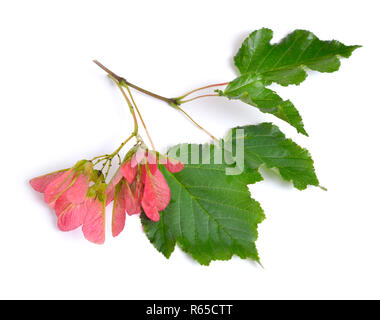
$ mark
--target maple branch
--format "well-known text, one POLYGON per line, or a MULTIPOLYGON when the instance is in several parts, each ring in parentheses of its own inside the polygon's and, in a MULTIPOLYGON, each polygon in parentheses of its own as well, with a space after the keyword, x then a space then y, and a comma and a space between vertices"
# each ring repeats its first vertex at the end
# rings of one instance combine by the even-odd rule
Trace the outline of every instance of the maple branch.
POLYGON ((119 76, 106 67, 98 61, 97 60, 93 60, 93 62, 115 79, 122 86, 126 87, 128 86, 133 88, 143 93, 167 103, 170 105, 174 104, 177 105, 178 103, 176 99, 171 98, 167 98, 151 92, 129 82, 124 78, 119 76))

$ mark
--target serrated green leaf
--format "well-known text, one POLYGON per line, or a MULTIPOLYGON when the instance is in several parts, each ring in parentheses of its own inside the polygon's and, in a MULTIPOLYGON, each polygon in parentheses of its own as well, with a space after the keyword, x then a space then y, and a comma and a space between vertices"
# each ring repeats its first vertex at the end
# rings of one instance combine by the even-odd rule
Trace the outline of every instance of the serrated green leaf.
POLYGON ((167 258, 169 258, 175 248, 176 243, 176 239, 169 228, 169 223, 166 222, 167 219, 162 215, 165 213, 161 213, 161 217, 159 221, 155 222, 147 218, 145 214, 141 214, 141 220, 146 234, 148 238, 156 248, 160 252, 167 258))
POLYGON ((307 135, 306 131, 305 131, 301 116, 290 100, 285 101, 273 91, 265 87, 265 83, 260 75, 246 74, 231 82, 224 91, 224 95, 231 99, 238 99, 246 103, 256 107, 261 111, 265 113, 269 113, 287 122, 294 127, 302 134, 307 135))
POLYGON ((286 138, 284 134, 280 131, 278 127, 270 123, 262 123, 260 124, 234 128, 228 136, 232 138, 232 146, 236 145, 236 139, 235 131, 238 129, 244 129, 244 154, 245 164, 249 167, 255 170, 264 165, 268 168, 277 168, 282 178, 287 181, 292 181, 294 186, 299 190, 303 190, 309 185, 320 186, 316 175, 311 156, 307 150, 302 148, 291 140, 286 138))
POLYGON ((333 72, 338 70, 340 66, 340 57, 348 58, 356 48, 361 46, 347 46, 335 40, 329 41, 324 41, 320 40, 311 32, 304 30, 296 30, 284 38, 278 43, 274 44, 270 44, 273 34, 272 30, 265 28, 252 32, 243 43, 234 59, 235 64, 241 74, 251 73, 254 74, 260 74, 268 83, 275 82, 285 86, 292 84, 299 84, 307 78, 306 68, 322 72, 333 72))
POLYGON ((335 40, 329 41, 321 41, 311 32, 304 30, 296 30, 274 45, 270 43, 273 36, 272 30, 264 28, 253 32, 246 38, 234 59, 235 64, 241 75, 229 84, 223 93, 217 92, 231 99, 239 99, 258 108, 261 112, 270 113, 296 128, 298 132, 307 135, 300 114, 290 100, 285 101, 273 91, 265 87, 274 82, 284 86, 291 84, 299 84, 307 78, 306 68, 322 72, 333 72, 338 70, 340 66, 340 57, 348 58, 354 50, 361 46, 347 46, 335 40))
MULTIPOLYGON (((257 238, 257 226, 264 218, 264 214, 259 204, 251 198, 247 183, 254 183, 262 178, 256 171, 245 172, 237 176, 228 176, 225 171, 227 167, 226 163, 220 164, 215 164, 211 156, 211 164, 186 164, 184 169, 177 173, 171 173, 164 168, 160 167, 171 190, 171 201, 168 207, 160 213, 161 217, 158 222, 153 222, 143 215, 141 219, 146 233, 149 239, 157 249, 167 257, 173 252, 176 243, 201 264, 207 265, 213 260, 228 260, 234 255, 258 261, 258 254, 254 243, 257 238)), ((187 145, 191 157, 192 145, 187 145)), ((205 146, 200 146, 204 151, 205 146)), ((211 146, 211 152, 215 148, 211 146)))

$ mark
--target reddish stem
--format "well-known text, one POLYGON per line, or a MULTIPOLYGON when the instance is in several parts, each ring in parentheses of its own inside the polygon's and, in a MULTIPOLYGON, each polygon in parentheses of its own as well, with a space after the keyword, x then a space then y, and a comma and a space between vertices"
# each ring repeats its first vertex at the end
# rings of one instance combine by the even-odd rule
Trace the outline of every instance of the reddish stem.
POLYGON ((207 95, 203 95, 197 96, 193 98, 186 100, 181 100, 180 102, 181 104, 195 100, 200 98, 207 97, 214 97, 219 95, 217 94, 205 94, 207 95))
POLYGON ((230 83, 228 82, 224 82, 226 83, 213 84, 198 88, 191 91, 180 97, 180 99, 181 99, 195 92, 205 89, 213 87, 222 86, 228 85, 230 83))

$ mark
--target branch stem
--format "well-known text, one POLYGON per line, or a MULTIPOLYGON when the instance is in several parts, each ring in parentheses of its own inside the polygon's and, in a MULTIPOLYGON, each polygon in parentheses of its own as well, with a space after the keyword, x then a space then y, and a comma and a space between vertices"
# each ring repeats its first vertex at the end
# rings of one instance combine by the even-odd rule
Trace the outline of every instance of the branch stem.
POLYGON ((133 88, 143 93, 160 100, 165 102, 169 104, 173 104, 173 103, 177 105, 177 103, 176 99, 168 98, 159 95, 151 92, 140 87, 129 82, 124 78, 119 76, 106 67, 98 61, 94 60, 92 61, 96 64, 109 75, 116 80, 121 86, 126 87, 128 86, 133 88))
POLYGON ((128 105, 133 118, 134 124, 134 129, 133 134, 136 136, 138 132, 138 124, 135 112, 134 113, 134 108, 132 104, 122 87, 118 81, 111 76, 110 76, 114 81, 120 90, 126 101, 128 105))
POLYGON ((203 131, 215 141, 218 141, 218 139, 214 137, 211 133, 198 124, 192 117, 181 108, 179 106, 175 107, 182 112, 187 118, 200 129, 203 131))
POLYGON ((184 100, 180 100, 180 104, 183 104, 197 99, 205 97, 211 97, 220 96, 217 94, 206 94, 204 95, 197 96, 195 97, 190 99, 184 100))
MULTIPOLYGON (((119 76, 106 67, 97 60, 92 61, 108 74, 111 79, 115 82, 121 91, 124 97, 127 102, 133 117, 135 126, 135 129, 131 137, 126 140, 128 140, 134 136, 137 136, 138 128, 137 119, 134 110, 135 108, 143 125, 149 139, 153 149, 155 149, 152 141, 145 124, 143 120, 131 93, 129 87, 131 87, 143 93, 167 103, 176 109, 180 111, 189 119, 200 129, 210 136, 213 140, 218 141, 213 135, 201 126, 193 119, 183 109, 179 107, 180 104, 192 101, 203 97, 218 96, 217 94, 208 94, 195 97, 187 100, 180 101, 185 97, 195 92, 208 88, 227 85, 230 83, 228 82, 208 85, 191 91, 180 97, 176 98, 167 98, 151 92, 135 85, 129 82, 124 78, 119 76), (122 87, 125 87, 130 95, 133 105, 132 104, 122 87)), ((114 157, 120 150, 122 146, 116 152, 110 155, 110 156, 114 157)))
POLYGON ((127 143, 128 142, 135 136, 137 136, 133 133, 123 142, 122 143, 110 156, 111 159, 119 153, 120 151, 127 143))
POLYGON ((229 82, 224 82, 226 83, 213 84, 201 87, 193 90, 180 97, 176 98, 176 99, 180 100, 195 92, 200 91, 204 89, 211 88, 211 87, 224 86, 229 84, 229 82))
POLYGON ((135 102, 131 92, 128 86, 126 86, 126 88, 129 94, 135 109, 136 109, 137 113, 144 128, 151 145, 153 149, 154 151, 155 149, 155 147, 148 130, 143 119, 139 110, 136 103, 135 102))

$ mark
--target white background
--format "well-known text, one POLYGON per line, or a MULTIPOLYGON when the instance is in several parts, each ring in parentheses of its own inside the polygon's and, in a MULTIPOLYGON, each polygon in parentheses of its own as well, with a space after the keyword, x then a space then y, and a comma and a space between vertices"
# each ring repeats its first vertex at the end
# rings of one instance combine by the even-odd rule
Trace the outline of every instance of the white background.
MULTIPOLYGON (((211 299, 380 298, 379 121, 379 25, 377 1, 213 1, 15 1, 1 1, 0 12, 1 197, 0 228, 0 298, 32 298, 211 299), (78 160, 112 152, 132 130, 130 115, 118 89, 91 60, 96 58, 132 82, 165 96, 177 96, 202 85, 233 80, 236 74, 231 59, 249 32, 265 26, 274 29, 275 42, 296 28, 308 29, 322 39, 337 39, 348 45, 360 44, 364 47, 355 51, 350 59, 342 61, 341 71, 331 74, 312 73, 301 86, 274 87, 283 98, 290 98, 302 114, 309 138, 298 135, 290 126, 243 103, 216 98, 207 98, 184 106, 189 113, 215 135, 221 138, 230 127, 267 121, 279 124, 284 132, 312 153, 319 179, 328 192, 313 187, 301 192, 276 177, 266 174, 267 180, 252 187, 252 194, 263 206, 268 218, 259 226, 258 247, 264 268, 237 257, 228 262, 214 262, 208 267, 200 266, 177 248, 169 261, 156 251, 143 233, 137 216, 128 217, 124 232, 117 239, 110 235, 110 209, 107 218, 107 239, 103 247, 85 241, 80 230, 66 233, 57 230, 55 214, 44 204, 42 195, 35 192, 28 184, 29 178, 70 166, 78 160)), ((165 151, 167 147, 182 142, 207 142, 208 137, 170 107, 149 97, 136 93, 135 97, 158 150, 165 151)))

